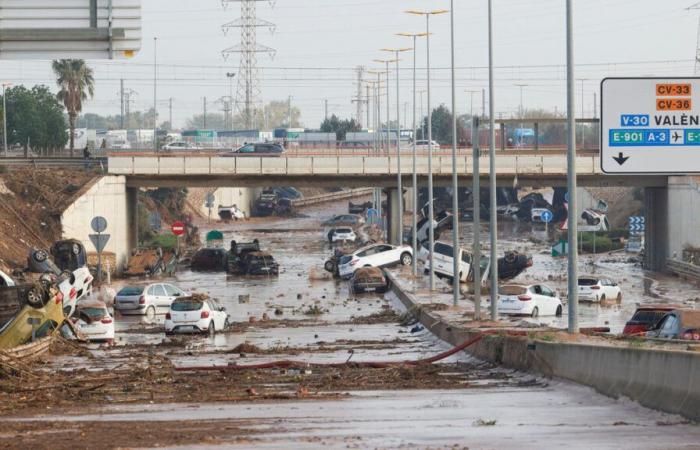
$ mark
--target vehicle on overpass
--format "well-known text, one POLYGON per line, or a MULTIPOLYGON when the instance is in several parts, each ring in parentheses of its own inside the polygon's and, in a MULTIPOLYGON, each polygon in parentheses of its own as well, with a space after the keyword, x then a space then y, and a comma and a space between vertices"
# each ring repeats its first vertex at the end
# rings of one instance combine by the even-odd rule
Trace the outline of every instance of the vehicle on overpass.
MULTIPOLYGON (((419 150, 428 150, 429 148, 429 141, 427 140, 417 140, 416 143, 416 149, 419 150)), ((435 150, 439 150, 441 145, 437 142, 433 140, 432 143, 432 149, 435 150)))
POLYGON ((228 157, 259 156, 273 156, 277 157, 282 156, 285 152, 284 148, 280 143, 255 143, 247 144, 235 150, 227 152, 219 153, 219 156, 228 157))
POLYGON ((161 150, 168 151, 184 151, 197 150, 201 150, 201 147, 191 143, 183 141, 176 141, 163 146, 161 150))
POLYGON ((548 286, 543 284, 527 285, 506 285, 499 288, 498 307, 500 313, 507 315, 523 315, 535 318, 541 316, 561 316, 563 312, 563 308, 562 303, 556 292, 548 286))
POLYGON ((411 247, 406 245, 399 246, 395 246, 387 244, 374 244, 359 249, 349 255, 352 258, 346 258, 347 262, 339 266, 339 274, 342 279, 350 279, 357 270, 364 267, 378 267, 380 268, 401 265, 407 266, 412 264, 413 258, 413 251, 411 247))

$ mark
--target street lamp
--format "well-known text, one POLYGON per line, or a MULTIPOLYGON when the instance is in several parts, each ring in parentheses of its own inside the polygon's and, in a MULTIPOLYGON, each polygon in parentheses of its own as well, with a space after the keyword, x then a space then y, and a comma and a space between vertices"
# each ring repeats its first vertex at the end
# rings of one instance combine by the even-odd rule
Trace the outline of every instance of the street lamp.
POLYGON ((155 153, 157 150, 157 41, 158 37, 154 37, 154 123, 153 128, 154 132, 153 141, 153 149, 155 153))
POLYGON ((4 131, 3 135, 4 141, 4 156, 8 158, 8 152, 7 129, 7 118, 6 95, 6 88, 12 85, 9 83, 2 83, 3 99, 3 125, 4 131))
POLYGON ((432 292, 435 288, 434 255, 434 228, 433 181, 432 156, 433 151, 432 144, 432 118, 431 103, 430 80, 430 16, 444 14, 449 10, 436 10, 428 11, 410 10, 405 13, 422 16, 426 17, 426 42, 427 48, 426 52, 427 66, 427 98, 428 120, 428 167, 429 213, 429 259, 430 263, 429 278, 429 288, 432 292))
POLYGON ((382 63, 386 65, 386 69, 384 73, 386 73, 386 90, 387 88, 386 97, 387 106, 386 117, 386 146, 387 144, 386 150, 387 156, 389 155, 390 147, 391 146, 389 133, 390 127, 390 88, 389 77, 390 73, 389 66, 390 63, 395 62, 395 60, 386 60, 376 59, 372 61, 379 63, 382 63))
MULTIPOLYGON (((382 80, 381 79, 381 75, 388 72, 377 70, 368 70, 368 74, 376 74, 377 78, 376 85, 376 129, 375 134, 381 129, 381 105, 380 96, 382 80)), ((375 208, 380 221, 380 229, 383 235, 384 229, 383 215, 382 208, 382 188, 375 188, 375 208)), ((377 155, 382 144, 382 140, 380 135, 378 135, 376 140, 377 144, 377 155)))
POLYGON ((231 72, 227 72, 226 75, 229 80, 229 121, 230 129, 233 130, 233 81, 236 75, 236 73, 231 72))
POLYGON ((394 52, 396 56, 395 60, 396 64, 396 110, 397 132, 397 137, 396 141, 397 145, 397 186, 399 199, 398 200, 398 215, 399 219, 398 234, 398 245, 403 245, 403 191, 402 180, 401 157, 401 145, 400 104, 400 82, 399 53, 413 50, 413 48, 384 48, 380 51, 394 52))
MULTIPOLYGON (((413 134, 412 153, 412 186, 413 194, 412 201, 413 205, 412 220, 412 246, 414 255, 418 255, 417 230, 417 216, 418 194, 417 172, 416 159, 417 157, 416 142, 417 131, 416 126, 416 76, 417 38, 427 36, 427 33, 407 33, 398 33, 399 36, 410 37, 413 39, 413 115, 412 130, 413 134)), ((417 258, 414 256, 412 264, 412 272, 414 277, 417 276, 417 258)))
POLYGON ((520 130, 520 134, 518 142, 516 147, 522 147, 523 133, 523 121, 524 117, 523 98, 523 88, 530 86, 527 84, 516 84, 514 85, 520 88, 520 104, 519 108, 520 130))
POLYGON ((567 133, 568 137, 567 148, 567 179, 569 199, 568 204, 568 326, 569 333, 578 333, 579 329, 578 318, 578 286, 577 211, 576 133, 575 125, 575 95, 574 88, 575 78, 573 32, 573 0, 566 0, 566 29, 567 51, 567 122, 568 126, 567 133))
POLYGON ((497 200, 496 177, 495 131, 495 113, 494 90, 493 39, 493 15, 492 0, 488 0, 488 29, 489 91, 489 109, 490 137, 489 160, 490 169, 489 180, 490 204, 490 286, 491 312, 491 320, 498 320, 498 286, 497 219, 497 200))

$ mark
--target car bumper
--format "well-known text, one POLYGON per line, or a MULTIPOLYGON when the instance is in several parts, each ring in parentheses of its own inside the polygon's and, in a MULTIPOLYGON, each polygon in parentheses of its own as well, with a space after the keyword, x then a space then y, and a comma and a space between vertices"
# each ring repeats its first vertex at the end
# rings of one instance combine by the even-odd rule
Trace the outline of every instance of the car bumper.
POLYGON ((204 321, 190 322, 174 322, 166 320, 165 323, 165 332, 171 334, 196 334, 205 332, 208 330, 209 322, 204 321))
POLYGON ((129 305, 119 305, 115 304, 114 309, 123 315, 145 315, 147 307, 147 305, 140 305, 136 307, 129 305))
POLYGON ((531 315, 534 305, 527 305, 529 304, 520 305, 509 303, 498 302, 498 307, 499 313, 507 315, 531 315))
POLYGON ((597 294, 589 293, 584 293, 580 292, 579 291, 578 296, 579 301, 592 302, 598 302, 599 300, 597 294))

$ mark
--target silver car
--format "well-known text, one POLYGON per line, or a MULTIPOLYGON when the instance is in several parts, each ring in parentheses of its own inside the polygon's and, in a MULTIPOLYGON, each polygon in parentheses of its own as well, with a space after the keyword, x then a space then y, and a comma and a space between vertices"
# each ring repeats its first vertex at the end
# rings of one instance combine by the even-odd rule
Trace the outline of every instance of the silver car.
POLYGON ((190 295, 173 285, 165 283, 154 283, 143 286, 126 286, 119 291, 115 298, 114 309, 118 311, 123 315, 145 315, 148 320, 154 320, 157 314, 164 314, 168 312, 173 301, 179 297, 184 297, 190 295))

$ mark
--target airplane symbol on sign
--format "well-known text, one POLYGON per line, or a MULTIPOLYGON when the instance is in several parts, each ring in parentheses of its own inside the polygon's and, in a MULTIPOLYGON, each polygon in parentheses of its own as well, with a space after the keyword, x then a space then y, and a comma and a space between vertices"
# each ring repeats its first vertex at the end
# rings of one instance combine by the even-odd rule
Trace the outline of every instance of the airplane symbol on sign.
POLYGON ((683 136, 679 133, 678 132, 674 132, 673 137, 673 141, 676 142, 677 142, 682 139, 683 136))

